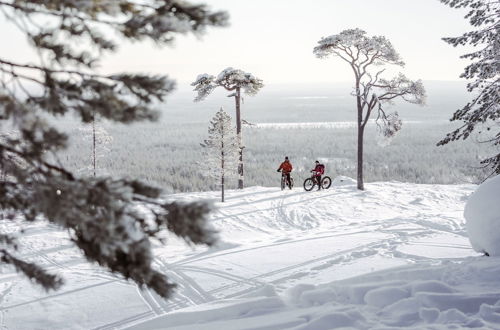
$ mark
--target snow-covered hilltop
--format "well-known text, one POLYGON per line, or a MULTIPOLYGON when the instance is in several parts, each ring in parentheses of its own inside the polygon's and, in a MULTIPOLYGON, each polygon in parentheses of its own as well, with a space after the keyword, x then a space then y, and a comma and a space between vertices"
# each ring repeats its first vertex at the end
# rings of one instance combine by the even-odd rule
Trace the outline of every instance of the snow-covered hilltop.
MULTIPOLYGON (((367 191, 358 191, 350 178, 336 178, 330 190, 307 192, 298 187, 291 191, 274 188, 253 187, 226 193, 226 203, 217 203, 218 211, 214 213, 212 222, 220 231, 220 244, 216 249, 191 248, 174 239, 169 239, 169 246, 156 248, 157 266, 179 285, 175 295, 171 300, 164 300, 148 290, 143 291, 106 273, 101 269, 89 266, 68 243, 61 245, 64 236, 56 230, 47 230, 42 226, 29 228, 22 242, 32 258, 63 274, 70 284, 58 292, 45 294, 14 273, 3 273, 0 279, 2 287, 2 325, 9 329, 38 327, 55 329, 82 328, 110 329, 131 327, 137 329, 327 329, 338 327, 350 327, 358 329, 400 327, 447 329, 451 326, 494 328, 500 326, 500 267, 497 258, 486 258, 472 250, 465 228, 463 213, 466 200, 477 186, 471 185, 421 185, 395 182, 367 184, 367 191)), ((178 194, 172 197, 179 200, 208 199, 218 200, 219 192, 178 194)))

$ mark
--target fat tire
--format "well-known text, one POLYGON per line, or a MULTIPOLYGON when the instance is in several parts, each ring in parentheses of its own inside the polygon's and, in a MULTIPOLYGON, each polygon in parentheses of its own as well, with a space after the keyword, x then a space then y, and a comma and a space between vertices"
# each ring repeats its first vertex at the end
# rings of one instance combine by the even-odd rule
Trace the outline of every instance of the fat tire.
POLYGON ((308 178, 304 180, 303 186, 306 191, 310 191, 314 188, 315 184, 312 178, 308 178))
POLYGON ((329 189, 332 183, 332 181, 330 177, 328 176, 324 176, 321 180, 321 185, 322 189, 329 189))

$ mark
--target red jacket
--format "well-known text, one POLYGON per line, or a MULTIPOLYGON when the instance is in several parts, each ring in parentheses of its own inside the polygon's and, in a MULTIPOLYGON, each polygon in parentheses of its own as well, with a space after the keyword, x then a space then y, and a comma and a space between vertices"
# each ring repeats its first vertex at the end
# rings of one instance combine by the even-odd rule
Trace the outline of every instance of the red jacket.
POLYGON ((291 163, 287 160, 286 160, 280 165, 279 170, 281 170, 285 173, 289 173, 291 172, 293 168, 291 163))
POLYGON ((314 170, 313 170, 316 175, 323 175, 324 173, 324 166, 323 164, 319 164, 315 166, 314 170))

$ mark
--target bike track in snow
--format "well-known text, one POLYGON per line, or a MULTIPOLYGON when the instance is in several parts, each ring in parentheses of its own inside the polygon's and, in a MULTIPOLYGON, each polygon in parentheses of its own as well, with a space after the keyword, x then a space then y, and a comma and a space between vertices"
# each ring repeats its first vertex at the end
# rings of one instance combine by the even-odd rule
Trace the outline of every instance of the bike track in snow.
MULTIPOLYGON (((297 269, 341 256, 351 255, 356 252, 355 257, 345 258, 344 263, 350 262, 355 258, 370 256, 376 253, 379 254, 389 255, 392 257, 404 255, 402 252, 397 252, 397 246, 407 242, 413 238, 421 238, 441 232, 464 236, 463 229, 457 228, 455 221, 450 221, 448 225, 444 224, 437 224, 432 221, 424 219, 406 219, 398 218, 393 221, 382 220, 369 224, 373 227, 377 227, 372 231, 378 231, 390 234, 392 237, 346 250, 334 253, 318 258, 308 260, 289 266, 242 280, 240 279, 229 285, 209 292, 214 293, 222 290, 228 287, 242 285, 248 285, 249 281, 259 280, 259 284, 264 279, 270 276, 285 273, 297 269), (391 225, 401 226, 407 224, 422 226, 420 229, 416 229, 412 232, 407 229, 397 230, 391 228, 391 225)), ((289 242, 280 242, 256 247, 248 249, 242 249, 215 254, 192 259, 185 261, 180 261, 176 263, 181 265, 192 264, 198 261, 214 258, 219 258, 224 255, 235 254, 251 250, 267 248, 279 245, 290 244, 294 244, 301 240, 296 240, 289 242)), ((291 204, 284 201, 288 196, 284 195, 282 198, 277 200, 272 208, 276 208, 276 217, 280 219, 282 223, 286 223, 290 225, 296 226, 296 223, 288 216, 287 206, 291 204)), ((205 268, 200 271, 214 275, 227 276, 231 276, 231 274, 219 271, 211 273, 209 269, 205 268)), ((405 254, 405 257, 415 261, 422 259, 418 257, 405 254)), ((189 266, 191 271, 197 271, 196 266, 189 266)), ((282 279, 279 278, 272 281, 272 283, 278 282, 282 279)), ((320 239, 325 237, 316 237, 307 239, 320 239)), ((229 296, 237 296, 238 292, 229 296)), ((351 235, 354 233, 350 232, 345 235, 351 235)), ((329 237, 336 236, 339 234, 328 236, 329 237)), ((357 232, 362 232, 366 230, 360 230, 357 232)))
MULTIPOLYGON (((95 328, 100 330, 122 328, 146 319, 189 306, 209 302, 216 299, 236 297, 250 293, 270 284, 276 284, 286 280, 296 272, 308 277, 308 271, 340 265, 375 254, 397 256, 402 254, 397 247, 413 238, 420 238, 441 232, 451 234, 464 235, 463 229, 451 218, 442 217, 446 223, 436 223, 424 215, 418 218, 395 218, 392 222, 385 219, 371 222, 367 228, 366 223, 360 224, 343 219, 337 226, 337 230, 344 228, 345 232, 333 232, 328 228, 316 232, 315 237, 291 239, 292 234, 311 229, 320 222, 317 218, 317 208, 310 207, 312 202, 335 194, 346 193, 332 191, 322 196, 315 196, 313 191, 308 194, 303 192, 295 193, 285 191, 280 194, 267 194, 256 202, 268 199, 272 205, 241 212, 230 212, 231 207, 236 208, 240 205, 256 203, 255 194, 250 193, 237 203, 219 211, 217 218, 235 222, 235 227, 252 230, 268 235, 273 235, 272 229, 293 228, 283 237, 279 237, 272 241, 248 247, 236 247, 220 251, 206 252, 196 256, 192 256, 170 263, 163 261, 161 257, 156 259, 157 267, 164 272, 174 282, 178 284, 177 293, 171 300, 167 301, 146 289, 142 290, 138 289, 138 294, 148 307, 149 311, 130 316, 95 328), (371 230, 386 233, 389 237, 332 253, 316 258, 312 258, 254 276, 244 277, 224 270, 196 265, 201 261, 214 260, 231 255, 289 245, 312 240, 330 239, 339 236, 366 232, 371 230), (195 272, 222 278, 233 282, 211 290, 205 290, 187 274, 195 272), (271 224, 271 231, 248 222, 245 217, 252 212, 260 212, 263 216, 267 215, 271 224), (313 221, 309 224, 297 222, 297 218, 306 216, 313 221), (418 226, 413 230, 393 228, 403 225, 418 226), (230 291, 221 297, 213 295, 224 291, 230 291)), ((53 253, 60 253, 72 248, 70 244, 38 251, 31 249, 29 256, 42 259, 49 263, 48 269, 70 268, 85 262, 85 260, 70 260, 61 262, 55 261, 49 256, 53 253)), ((69 295, 73 292, 105 285, 120 280, 116 278, 91 285, 18 304, 0 307, 2 315, 6 310, 63 295, 69 295)), ((14 275, 0 278, 0 283, 14 280, 14 275)), ((41 230, 30 235, 47 234, 41 230)), ((419 257, 404 255, 418 261, 419 257)))

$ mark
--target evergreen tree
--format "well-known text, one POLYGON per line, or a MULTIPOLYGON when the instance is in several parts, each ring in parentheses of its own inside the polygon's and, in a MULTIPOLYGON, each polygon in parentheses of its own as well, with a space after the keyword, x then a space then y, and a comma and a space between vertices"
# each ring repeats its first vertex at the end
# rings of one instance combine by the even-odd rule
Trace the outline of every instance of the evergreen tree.
POLYGON ((84 173, 89 169, 95 178, 97 171, 97 160, 103 158, 110 150, 106 147, 113 141, 113 137, 98 123, 96 119, 93 119, 90 124, 86 125, 82 128, 80 130, 83 136, 83 139, 91 142, 91 155, 90 159, 91 161, 90 166, 86 166, 84 169, 84 173))
MULTIPOLYGON (((158 114, 152 107, 153 102, 162 102, 174 87, 174 82, 165 76, 123 73, 110 75, 97 74, 94 70, 102 53, 115 51, 118 45, 116 36, 133 41, 149 40, 161 45, 169 44, 177 33, 202 33, 207 26, 225 26, 228 15, 224 12, 212 12, 204 5, 194 5, 186 1, 174 0, 128 0, 106 1, 84 0, 2 0, 0 4, 0 15, 21 30, 39 55, 26 64, 0 57, 0 124, 3 130, 13 128, 18 134, 4 137, 0 142, 0 162, 2 170, 7 172, 0 183, 0 206, 5 216, 4 221, 21 217, 27 221, 47 221, 66 229, 75 245, 80 248, 87 259, 136 282, 140 286, 148 286, 162 296, 168 296, 174 286, 164 275, 153 269, 152 239, 162 240, 158 233, 164 228, 193 244, 213 244, 215 240, 214 232, 207 225, 206 220, 210 207, 204 203, 181 204, 158 201, 162 190, 133 179, 99 177, 79 178, 58 163, 56 153, 67 145, 68 137, 45 120, 49 115, 55 120, 68 113, 75 113, 85 123, 91 122, 95 114, 114 122, 129 123, 144 120, 157 120, 158 114)), ((47 289, 57 289, 62 283, 62 279, 23 259, 13 236, 1 233, 0 261, 10 265, 47 289)))
POLYGON ((490 157, 481 161, 484 166, 494 169, 492 174, 500 174, 500 37, 500 0, 440 0, 453 8, 469 8, 470 10, 465 17, 476 30, 468 32, 459 37, 443 38, 444 41, 454 46, 463 45, 469 45, 480 48, 461 57, 474 61, 464 69, 460 77, 473 80, 467 84, 468 91, 474 93, 473 99, 462 108, 456 111, 450 120, 464 122, 461 126, 446 136, 438 145, 444 145, 451 141, 466 140, 475 129, 480 133, 486 131, 487 135, 486 140, 495 146, 496 152, 490 157))
POLYGON ((239 162, 239 146, 237 136, 231 122, 231 117, 221 108, 211 121, 208 130, 209 137, 201 145, 204 149, 205 162, 202 167, 205 171, 205 173, 220 183, 221 189, 221 201, 224 202, 224 194, 226 178, 236 176, 237 172, 237 165, 239 162))
POLYGON ((241 189, 244 187, 244 175, 243 152, 244 147, 242 143, 242 123, 240 107, 241 109, 241 89, 248 95, 256 95, 260 89, 264 86, 262 80, 244 71, 228 67, 221 72, 217 77, 206 74, 202 74, 197 77, 196 81, 190 84, 196 88, 194 89, 198 94, 195 99, 195 102, 203 100, 217 87, 223 87, 225 90, 234 92, 228 96, 235 98, 236 116, 236 130, 239 141, 239 157, 238 172, 239 176, 238 181, 238 188, 241 189))
POLYGON ((373 113, 377 113, 376 122, 381 124, 381 132, 389 138, 401 129, 401 121, 398 116, 397 112, 391 113, 386 113, 385 107, 398 98, 411 103, 423 105, 425 101, 425 90, 421 81, 411 81, 402 74, 390 79, 385 79, 380 76, 386 69, 379 69, 373 73, 373 67, 379 67, 390 64, 404 67, 404 63, 389 41, 384 36, 376 36, 370 37, 366 36, 366 32, 360 29, 348 29, 337 34, 322 38, 312 52, 319 58, 326 58, 330 56, 338 57, 348 63, 353 71, 355 79, 354 94, 356 98, 357 112, 357 188, 364 191, 363 160, 364 130, 373 113))

